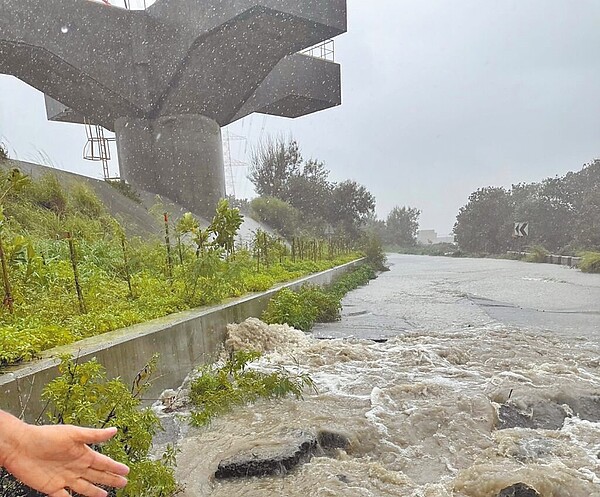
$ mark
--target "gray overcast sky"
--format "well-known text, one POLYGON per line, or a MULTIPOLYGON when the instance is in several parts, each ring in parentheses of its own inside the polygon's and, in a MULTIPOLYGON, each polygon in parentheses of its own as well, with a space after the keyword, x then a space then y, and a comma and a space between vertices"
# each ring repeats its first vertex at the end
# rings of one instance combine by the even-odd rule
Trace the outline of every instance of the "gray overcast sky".
MULTIPOLYGON (((441 234, 451 231, 458 209, 466 203, 468 195, 478 187, 538 180, 577 169, 600 154, 600 4, 599 0, 348 0, 349 32, 336 40, 336 60, 343 65, 343 106, 295 120, 254 115, 229 127, 233 134, 246 136, 247 142, 232 140, 230 149, 239 161, 262 134, 283 132, 293 135, 300 143, 304 156, 322 160, 332 172, 332 180, 353 179, 365 185, 377 198, 377 213, 383 218, 396 205, 409 205, 422 209, 421 228, 434 228, 441 234)), ((11 77, 0 76, 0 137, 20 159, 35 161, 47 156, 55 166, 97 177, 101 176, 100 166, 80 159, 86 136, 82 126, 46 122, 42 95, 11 77)), ((251 188, 243 181, 244 171, 236 167, 237 196, 252 196, 251 188)))

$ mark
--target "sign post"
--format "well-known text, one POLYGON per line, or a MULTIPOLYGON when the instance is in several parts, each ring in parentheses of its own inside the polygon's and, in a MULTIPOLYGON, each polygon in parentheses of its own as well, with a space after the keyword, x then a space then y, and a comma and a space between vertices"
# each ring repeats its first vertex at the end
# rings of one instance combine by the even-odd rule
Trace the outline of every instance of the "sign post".
POLYGON ((514 228, 513 237, 524 237, 529 235, 529 223, 527 222, 515 222, 514 224, 514 228))
POLYGON ((515 242, 515 248, 518 253, 523 256, 523 250, 524 240, 529 234, 529 222, 515 222, 513 228, 513 232, 512 237, 515 242))

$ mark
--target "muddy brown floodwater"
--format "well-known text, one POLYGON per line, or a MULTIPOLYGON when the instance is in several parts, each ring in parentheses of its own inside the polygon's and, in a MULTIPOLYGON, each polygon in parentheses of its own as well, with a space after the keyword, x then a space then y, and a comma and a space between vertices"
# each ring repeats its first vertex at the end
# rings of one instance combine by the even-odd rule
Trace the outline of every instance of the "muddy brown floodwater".
POLYGON ((342 321, 317 327, 312 336, 284 327, 271 328, 254 321, 230 328, 230 344, 264 350, 265 354, 256 367, 265 371, 280 366, 312 375, 319 393, 307 392, 304 399, 262 402, 218 419, 205 429, 187 429, 184 419, 163 414, 169 432, 180 437, 177 476, 185 486, 184 497, 272 496, 335 496, 496 497, 502 489, 520 481, 536 489, 542 497, 600 497, 600 306, 600 276, 584 274, 564 267, 505 261, 438 258, 390 255, 391 271, 346 297, 342 321), (214 480, 219 462, 238 453, 284 443, 291 433, 317 433, 324 429, 349 437, 350 446, 318 455, 284 475, 236 480, 214 480))

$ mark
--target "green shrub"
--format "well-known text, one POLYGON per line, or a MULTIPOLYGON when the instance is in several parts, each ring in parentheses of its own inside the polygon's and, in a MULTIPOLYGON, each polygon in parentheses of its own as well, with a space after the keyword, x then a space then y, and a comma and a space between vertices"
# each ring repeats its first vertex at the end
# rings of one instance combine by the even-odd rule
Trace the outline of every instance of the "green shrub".
POLYGON ((283 289, 272 298, 262 316, 262 320, 269 324, 285 324, 306 332, 312 328, 315 322, 332 322, 340 319, 341 300, 346 293, 368 283, 372 279, 376 277, 374 269, 370 265, 366 264, 360 266, 338 278, 335 283, 328 288, 324 289, 308 285, 303 286, 298 292, 287 289, 283 289))
MULTIPOLYGON (((159 460, 153 460, 149 454, 154 434, 162 429, 158 418, 150 408, 140 409, 140 396, 146 388, 156 362, 156 357, 140 372, 133 387, 128 387, 119 379, 107 380, 104 368, 95 359, 82 364, 68 356, 63 356, 59 368, 61 375, 46 386, 41 397, 48 402, 48 421, 53 424, 72 424, 97 428, 116 426, 119 430, 115 437, 96 449, 100 452, 129 466, 128 485, 123 489, 111 491, 110 495, 118 497, 170 497, 179 490, 174 477, 175 450, 170 446, 159 460)), ((6 473, 0 473, 0 496, 29 495, 24 493, 25 487, 17 483, 6 473)))
POLYGON ((316 309, 315 322, 334 322, 340 319, 341 303, 341 297, 333 292, 325 290, 315 286, 306 285, 300 289, 299 294, 302 301, 307 303, 311 309, 316 309))
POLYGON ((544 247, 539 245, 536 245, 528 248, 529 252, 525 259, 527 262, 542 263, 546 262, 549 253, 544 247))
POLYGON ((371 265, 376 271, 387 271, 390 269, 386 266, 387 258, 382 247, 381 240, 375 235, 370 235, 367 239, 364 249, 367 263, 371 265))
POLYGON ((270 197, 257 197, 250 202, 251 215, 255 220, 265 223, 272 228, 277 231, 280 235, 288 238, 294 235, 298 228, 302 216, 299 210, 288 203, 275 197, 270 197))
POLYGON ((311 301, 303 300, 302 294, 286 288, 278 292, 270 301, 267 308, 263 314, 261 319, 268 324, 286 324, 302 331, 309 331, 315 323, 319 310, 311 301))
POLYGON ((589 273, 600 273, 600 252, 585 252, 581 255, 582 259, 579 265, 581 271, 589 273))
POLYGON ((366 264, 360 266, 338 278, 332 286, 331 285, 330 291, 342 298, 347 293, 355 289, 365 285, 371 280, 376 278, 375 270, 370 265, 366 264))
POLYGON ((199 426, 207 425, 216 416, 229 412, 235 408, 255 402, 260 399, 269 399, 280 398, 290 395, 301 399, 305 387, 315 388, 311 378, 307 374, 293 375, 282 367, 271 373, 264 373, 253 370, 247 369, 247 364, 260 358, 260 353, 237 351, 223 366, 209 365, 200 368, 200 376, 191 382, 190 399, 195 408, 192 414, 192 424, 199 426))
POLYGON ((4 144, 2 143, 0 143, 0 162, 3 162, 8 160, 9 158, 8 152, 4 144))
POLYGON ((123 180, 119 179, 115 180, 111 180, 107 179, 106 182, 124 196, 135 202, 139 204, 142 202, 140 195, 130 184, 123 180))

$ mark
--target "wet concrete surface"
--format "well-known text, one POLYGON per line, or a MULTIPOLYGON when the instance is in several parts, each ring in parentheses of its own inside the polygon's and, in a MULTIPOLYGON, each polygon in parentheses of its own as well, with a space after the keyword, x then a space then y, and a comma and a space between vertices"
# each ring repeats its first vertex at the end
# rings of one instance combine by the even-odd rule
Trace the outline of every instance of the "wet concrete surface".
POLYGON ((317 338, 337 338, 350 336, 369 339, 384 339, 396 336, 405 332, 435 327, 439 330, 454 331, 484 324, 475 309, 484 311, 491 321, 524 329, 550 331, 565 335, 594 339, 600 329, 600 275, 588 274, 563 266, 490 259, 467 259, 387 254, 391 271, 382 273, 376 281, 348 295, 343 302, 342 326, 338 323, 318 325, 313 332, 317 338))

